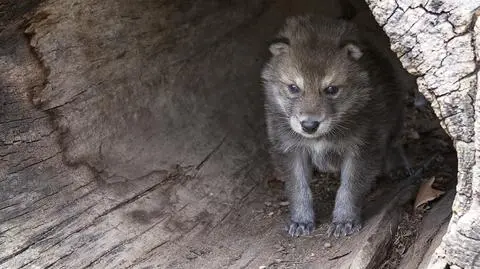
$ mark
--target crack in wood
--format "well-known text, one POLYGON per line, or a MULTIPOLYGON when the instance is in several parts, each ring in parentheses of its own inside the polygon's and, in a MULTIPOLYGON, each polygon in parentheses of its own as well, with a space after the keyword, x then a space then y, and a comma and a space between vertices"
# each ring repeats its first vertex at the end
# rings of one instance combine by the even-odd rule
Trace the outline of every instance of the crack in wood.
MULTIPOLYGON (((60 193, 61 192, 68 187, 74 184, 74 182, 70 182, 62 186, 58 189, 49 194, 45 195, 38 199, 33 201, 32 204, 36 204, 42 201, 43 200, 48 199, 48 198, 60 193)), ((43 203, 42 206, 44 205, 43 203)))
MULTIPOLYGON (((147 189, 125 201, 103 212, 99 215, 94 218, 88 225, 81 227, 77 229, 60 240, 57 244, 61 242, 62 241, 64 241, 72 236, 81 232, 97 224, 101 218, 117 210, 122 207, 139 199, 150 192, 154 191, 157 188, 163 183, 163 181, 159 183, 158 183, 147 189)), ((95 206, 96 205, 91 205, 79 214, 76 215, 77 218, 82 214, 91 208, 95 206)))
POLYGON ((39 164, 47 161, 53 158, 58 156, 58 155, 62 153, 62 151, 60 151, 45 159, 43 159, 37 162, 35 162, 24 167, 15 171, 11 172, 12 173, 17 173, 25 170, 29 168, 39 164))
POLYGON ((156 245, 150 249, 140 258, 135 259, 130 265, 125 268, 125 269, 129 269, 134 267, 138 265, 152 257, 154 255, 154 251, 155 251, 160 248, 166 244, 170 242, 170 240, 168 240, 161 242, 162 243, 156 245))
POLYGON ((150 187, 134 195, 126 200, 119 203, 113 207, 101 213, 97 218, 101 218, 125 206, 134 202, 143 197, 149 193, 154 191, 162 185, 167 180, 162 180, 161 182, 157 183, 150 187))
POLYGON ((52 267, 61 261, 62 261, 70 256, 75 252, 73 251, 72 251, 68 252, 68 253, 61 256, 53 262, 45 266, 43 269, 47 269, 52 267))
POLYGON ((329 261, 340 259, 350 254, 352 252, 350 251, 348 252, 346 252, 346 253, 334 256, 335 257, 328 258, 329 261))
POLYGON ((207 233, 208 234, 210 234, 212 232, 227 219, 227 217, 231 215, 231 213, 239 209, 244 206, 244 203, 247 198, 258 186, 259 185, 254 185, 251 189, 246 192, 239 200, 238 204, 241 206, 237 207, 234 207, 236 206, 231 207, 229 211, 225 214, 222 217, 216 224, 211 227, 207 233))
MULTIPOLYGON (((46 249, 42 251, 42 253, 47 251, 52 248, 74 235, 79 233, 98 223, 99 219, 115 211, 124 206, 137 200, 158 188, 160 186, 167 181, 171 177, 167 177, 167 178, 145 190, 135 195, 129 199, 105 211, 98 216, 93 219, 91 223, 74 231, 58 241, 46 249)), ((42 242, 52 233, 56 230, 67 225, 95 206, 95 204, 88 207, 82 211, 73 216, 50 228, 36 237, 35 242, 29 244, 25 246, 19 250, 8 256, 0 259, 0 265, 17 256, 22 254, 36 244, 42 242)), ((91 181, 86 184, 79 188, 89 185, 94 181, 91 181)), ((21 215, 29 214, 32 211, 28 211, 21 215)), ((159 224, 162 220, 154 224, 154 225, 159 224)), ((152 174, 159 171, 155 171, 149 174, 152 174)), ((142 234, 148 231, 152 228, 151 228, 142 233, 142 234)), ((87 194, 92 192, 88 192, 87 194)))
POLYGON ((17 203, 15 203, 3 206, 4 207, 0 207, 0 211, 13 207, 18 205, 22 203, 19 202, 17 203))
MULTIPOLYGON (((20 255, 35 245, 42 242, 45 239, 50 235, 56 231, 64 227, 65 227, 79 217, 85 212, 94 206, 92 205, 83 211, 66 219, 55 225, 50 227, 43 232, 36 236, 35 237, 32 241, 32 242, 23 247, 19 250, 3 258, 0 258, 0 265, 15 257, 20 255)), ((60 241, 55 244, 53 245, 56 245, 61 242, 60 241)), ((48 247, 47 250, 49 249, 48 247)))
POLYGON ((196 167, 195 169, 198 170, 200 170, 208 160, 212 157, 214 153, 218 151, 225 141, 227 137, 227 135, 225 135, 220 142, 220 143, 217 144, 206 156, 196 167))
POLYGON ((2 221, 3 222, 12 221, 10 220, 16 219, 27 214, 35 211, 44 206, 47 203, 37 204, 40 202, 59 193, 69 186, 73 184, 73 182, 71 182, 61 187, 57 190, 49 194, 31 202, 30 205, 35 205, 35 207, 29 207, 29 210, 26 211, 18 215, 9 217, 2 221))
POLYGON ((88 264, 81 269, 84 269, 89 268, 98 263, 105 257, 114 252, 131 243, 141 236, 147 233, 155 227, 163 222, 171 216, 166 216, 158 221, 152 225, 147 229, 138 234, 133 237, 129 238, 118 243, 113 246, 106 251, 101 254, 88 264))
MULTIPOLYGON (((68 221, 69 222, 65 225, 63 226, 65 227, 69 224, 75 222, 73 221, 79 218, 85 213, 94 207, 95 207, 95 204, 94 204, 87 207, 79 212, 75 213, 75 215, 71 216, 67 219, 68 221)), ((60 239, 56 236, 53 238, 50 239, 59 239, 59 240, 46 248, 44 250, 40 251, 40 253, 44 253, 61 243, 65 241, 66 239, 70 237, 71 234, 69 234, 65 237, 60 239)), ((50 238, 45 238, 48 239, 50 238)))

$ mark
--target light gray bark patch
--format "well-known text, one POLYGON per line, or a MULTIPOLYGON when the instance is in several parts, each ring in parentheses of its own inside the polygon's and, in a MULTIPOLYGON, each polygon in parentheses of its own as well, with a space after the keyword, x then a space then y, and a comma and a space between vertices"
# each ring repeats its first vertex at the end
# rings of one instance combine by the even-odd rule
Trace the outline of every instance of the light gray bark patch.
POLYGON ((475 268, 479 267, 480 245, 479 239, 469 235, 479 230, 480 224, 479 196, 478 153, 480 140, 478 96, 479 80, 479 24, 478 20, 480 3, 476 1, 428 1, 420 3, 413 3, 401 1, 378 1, 367 1, 377 20, 383 27, 392 42, 392 49, 396 52, 405 68, 417 77, 418 88, 426 97, 431 104, 443 127, 451 137, 457 150, 458 162, 458 177, 457 194, 452 208, 453 214, 446 234, 442 242, 433 255, 428 268, 444 268, 447 264, 464 268, 475 268), (386 16, 383 10, 387 10, 386 16))

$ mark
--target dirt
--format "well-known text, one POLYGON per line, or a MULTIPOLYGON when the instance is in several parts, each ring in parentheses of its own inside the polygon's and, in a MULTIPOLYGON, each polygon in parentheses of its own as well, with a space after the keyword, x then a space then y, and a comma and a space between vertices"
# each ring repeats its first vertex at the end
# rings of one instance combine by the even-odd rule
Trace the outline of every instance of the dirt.
MULTIPOLYGON (((450 138, 441 127, 439 121, 428 103, 423 107, 418 108, 413 105, 414 101, 412 96, 406 111, 405 134, 403 137, 406 148, 413 165, 420 165, 431 156, 438 154, 434 162, 431 163, 425 171, 421 180, 424 181, 432 177, 435 177, 434 187, 446 191, 446 192, 455 188, 457 168, 457 157, 450 138)), ((425 215, 429 214, 429 209, 435 206, 437 201, 433 201, 425 208, 414 208, 412 200, 403 207, 402 219, 397 230, 391 247, 388 254, 389 258, 382 264, 381 269, 393 269, 398 267, 404 255, 412 244, 415 242, 419 229, 422 225, 422 221, 425 215)))

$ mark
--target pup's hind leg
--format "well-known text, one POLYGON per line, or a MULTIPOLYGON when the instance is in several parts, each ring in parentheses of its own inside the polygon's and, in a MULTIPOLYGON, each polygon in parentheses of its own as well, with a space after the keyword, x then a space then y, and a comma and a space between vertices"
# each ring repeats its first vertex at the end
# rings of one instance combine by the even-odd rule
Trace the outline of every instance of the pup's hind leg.
POLYGON ((387 155, 387 159, 385 163, 385 167, 384 172, 386 175, 390 175, 395 172, 399 170, 403 170, 404 171, 409 175, 411 174, 413 169, 408 158, 405 153, 403 146, 399 143, 393 143, 389 148, 387 155))

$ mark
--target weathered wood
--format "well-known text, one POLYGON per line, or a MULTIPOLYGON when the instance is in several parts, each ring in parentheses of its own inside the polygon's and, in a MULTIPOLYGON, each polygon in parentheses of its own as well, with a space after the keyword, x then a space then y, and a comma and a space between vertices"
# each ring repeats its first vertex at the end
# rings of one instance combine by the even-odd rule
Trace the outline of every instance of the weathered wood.
MULTIPOLYGON (((335 240, 323 238, 324 226, 311 238, 291 239, 284 234, 285 207, 265 206, 265 200, 278 205, 282 189, 267 190, 262 184, 270 175, 264 145, 262 93, 258 81, 259 70, 267 53, 266 41, 283 22, 286 15, 316 8, 329 15, 340 14, 340 9, 334 1, 316 5, 314 1, 292 2, 234 1, 228 5, 207 1, 197 1, 195 5, 180 1, 111 1, 45 1, 26 26, 28 41, 22 32, 26 24, 10 25, 0 34, 1 52, 0 78, 4 105, 1 120, 0 262, 0 268, 123 268, 153 267, 170 268, 246 268, 272 264, 283 266, 321 264, 323 268, 348 267, 351 259, 362 247, 356 240, 365 241, 370 235, 368 228, 356 237, 335 240), (327 249, 322 246, 327 240, 333 246, 327 249)), ((318 211, 319 223, 328 223, 329 211, 318 211)), ((331 205, 334 189, 319 201, 331 205)), ((368 221, 375 223, 383 214, 374 214, 368 221)))
POLYGON ((15 5, 21 1, 8 2, 17 11, 0 25, 0 85, 2 106, 0 121, 0 268, 257 268, 262 265, 283 268, 301 267, 330 268, 375 268, 385 254, 383 248, 389 245, 399 219, 398 207, 407 200, 390 198, 400 190, 394 185, 384 188, 368 203, 366 227, 356 236, 338 239, 324 237, 335 190, 325 178, 318 181, 315 193, 319 226, 314 236, 294 239, 286 237, 283 227, 287 208, 279 204, 283 197, 281 186, 266 187, 265 181, 272 182, 265 146, 262 93, 259 83, 259 71, 268 53, 266 42, 288 15, 307 11, 346 17, 365 24, 374 31, 378 29, 363 3, 354 2, 354 9, 336 1, 230 1, 227 5, 221 1, 137 1, 117 0, 55 1, 43 1, 33 16, 22 17, 37 1, 26 1, 25 6, 15 5))
POLYGON ((453 206, 453 214, 446 235, 430 261, 429 268, 444 268, 449 265, 453 268, 480 268, 480 193, 479 156, 478 152, 480 143, 478 114, 480 110, 478 98, 478 82, 480 41, 479 1, 464 0, 432 1, 380 1, 368 0, 368 4, 377 20, 383 27, 392 42, 392 50, 396 52, 406 69, 418 77, 419 89, 431 103, 444 128, 452 138, 458 155, 458 178, 457 193, 453 206))
POLYGON ((412 246, 409 247, 401 261, 398 269, 408 269, 413 268, 424 269, 428 264, 428 262, 435 249, 439 246, 442 237, 444 236, 448 222, 451 216, 451 208, 453 197, 455 194, 452 190, 438 201, 422 220, 422 224, 416 236, 415 241, 412 246))

